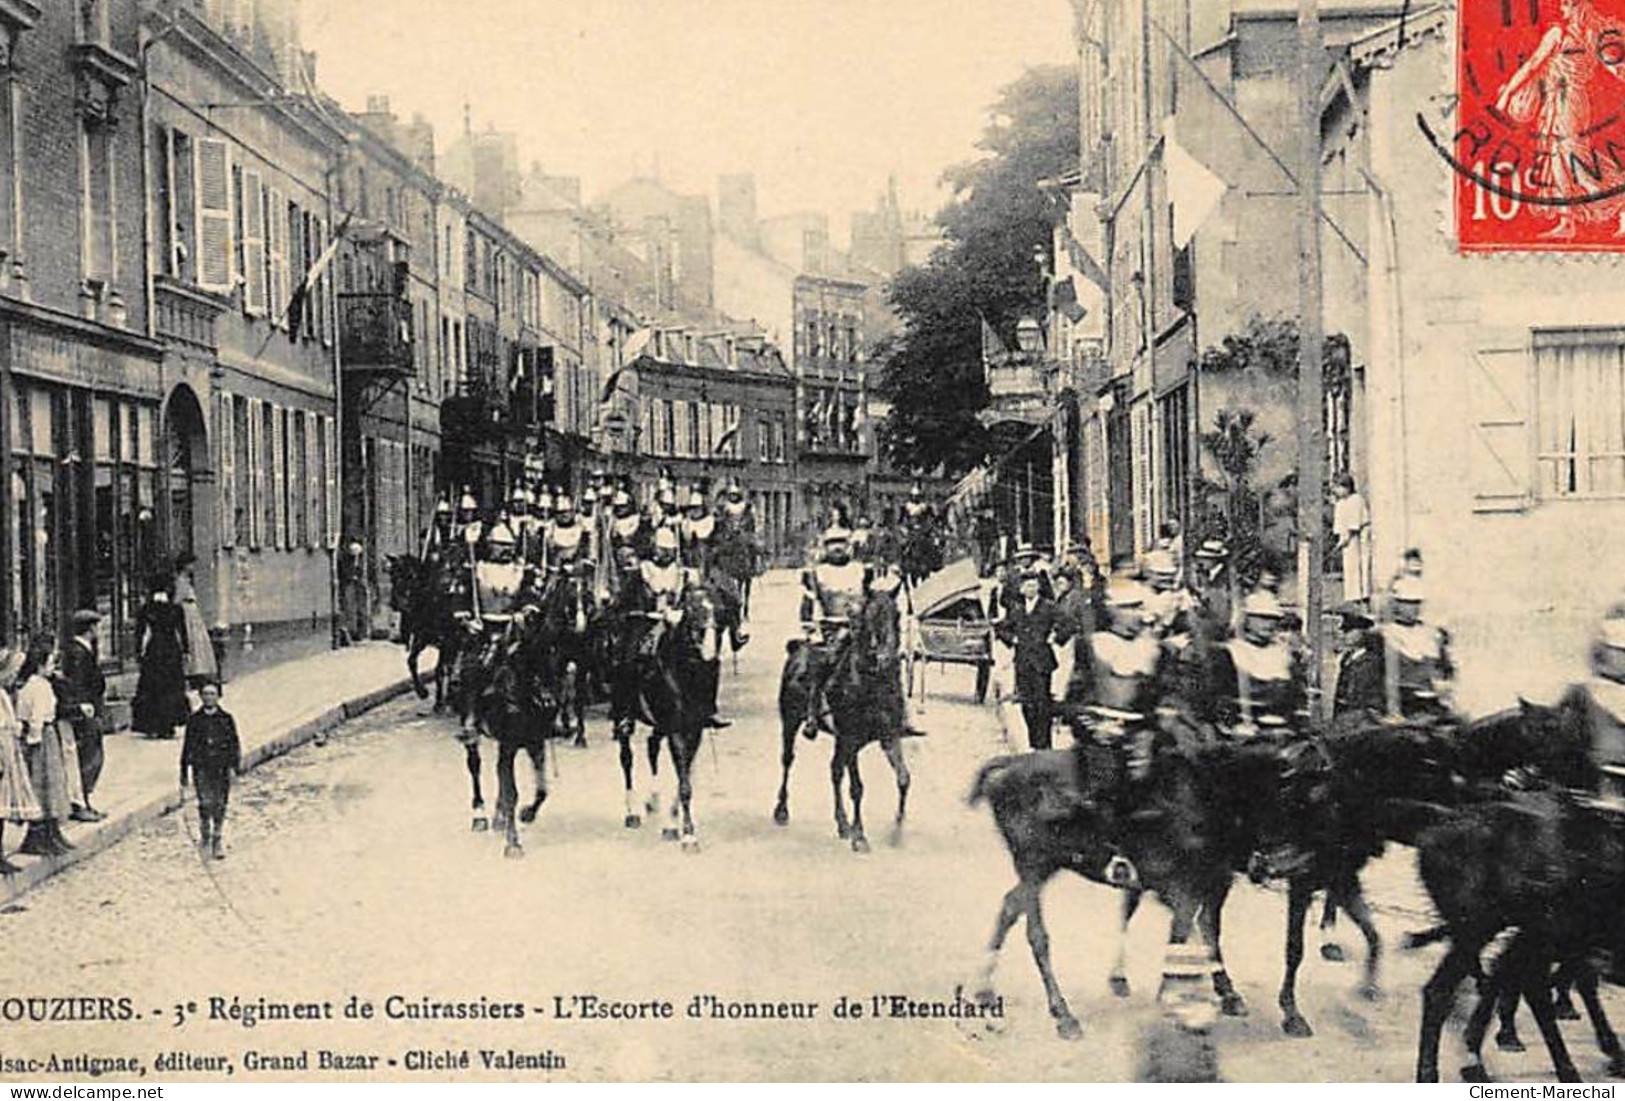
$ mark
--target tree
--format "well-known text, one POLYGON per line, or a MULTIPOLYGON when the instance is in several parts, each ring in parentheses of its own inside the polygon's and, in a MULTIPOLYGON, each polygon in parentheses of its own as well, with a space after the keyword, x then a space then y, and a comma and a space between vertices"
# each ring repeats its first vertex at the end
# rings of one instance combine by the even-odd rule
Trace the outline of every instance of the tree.
POLYGON ((1017 320, 1043 312, 1047 287, 1033 256, 1050 248, 1054 215, 1050 200, 1036 184, 1078 169, 1078 87, 1076 67, 1033 67, 1000 91, 978 146, 985 156, 948 168, 943 177, 955 196, 936 218, 947 238, 926 264, 901 271, 888 287, 890 300, 903 322, 903 331, 875 349, 882 368, 879 390, 891 403, 892 414, 882 431, 882 443, 891 459, 903 468, 961 473, 986 458, 992 440, 976 417, 988 402, 981 359, 981 317, 1011 345, 1017 320))

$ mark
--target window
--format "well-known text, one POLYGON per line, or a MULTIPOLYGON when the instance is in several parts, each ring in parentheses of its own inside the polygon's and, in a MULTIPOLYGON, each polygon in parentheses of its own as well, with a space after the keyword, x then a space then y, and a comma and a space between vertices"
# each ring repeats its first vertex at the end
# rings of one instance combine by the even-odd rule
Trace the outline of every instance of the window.
POLYGON ((300 410, 291 413, 290 436, 288 454, 288 493, 291 516, 290 547, 306 547, 310 541, 307 523, 307 476, 306 465, 307 449, 306 414, 300 410))
POLYGON ((325 532, 325 543, 329 550, 337 546, 339 522, 339 505, 336 480, 338 467, 337 454, 336 427, 332 418, 319 415, 318 420, 321 427, 323 495, 325 532))
POLYGON ((219 528, 222 547, 231 548, 236 544, 237 518, 236 452, 232 396, 224 392, 217 394, 215 424, 215 443, 218 450, 219 498, 219 528))
POLYGON ((199 286, 206 290, 227 294, 231 290, 233 241, 230 184, 230 151, 227 142, 216 139, 200 139, 196 142, 197 156, 198 229, 200 255, 197 267, 199 286))
POLYGON ((765 419, 757 419, 758 460, 763 463, 771 462, 772 450, 770 427, 769 422, 765 419))
POLYGON ((84 177, 81 182, 83 211, 81 274, 84 279, 111 286, 115 275, 115 233, 113 217, 114 163, 112 145, 115 129, 84 118, 80 130, 84 177))
POLYGON ((247 504, 248 518, 248 545, 254 549, 259 549, 266 530, 264 520, 264 504, 266 496, 264 483, 265 415, 262 402, 249 398, 245 412, 248 443, 247 469, 250 475, 247 504))
POLYGON ((1538 491, 1545 498, 1625 496, 1625 329, 1539 333, 1535 337, 1535 349, 1538 491))
POLYGON ((260 174, 256 172, 240 172, 234 169, 234 183, 237 200, 236 225, 239 236, 239 258, 245 281, 245 309, 251 314, 264 314, 267 303, 267 281, 263 184, 260 174))
POLYGON ((251 519, 253 512, 253 468, 251 464, 251 430, 248 398, 231 397, 231 405, 234 484, 232 499, 233 530, 236 544, 245 547, 252 545, 256 538, 251 519))

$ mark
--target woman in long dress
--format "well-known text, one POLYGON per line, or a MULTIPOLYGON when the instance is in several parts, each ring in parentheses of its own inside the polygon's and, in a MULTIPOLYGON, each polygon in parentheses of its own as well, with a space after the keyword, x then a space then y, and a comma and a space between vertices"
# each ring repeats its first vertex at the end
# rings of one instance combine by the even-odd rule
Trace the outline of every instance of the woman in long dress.
POLYGON ((151 738, 174 738, 176 727, 184 724, 189 713, 184 665, 186 647, 184 617, 180 608, 170 600, 167 580, 155 580, 149 601, 138 613, 136 627, 139 661, 139 674, 135 696, 132 702, 132 729, 151 738))
POLYGON ((70 817, 75 806, 85 803, 70 724, 57 722, 57 696, 51 682, 57 672, 60 658, 54 639, 42 634, 31 642, 19 675, 24 683, 18 691, 15 712, 21 731, 34 792, 42 814, 32 825, 19 851, 40 856, 59 855, 75 847, 62 835, 61 821, 70 817))
POLYGON ((217 680, 219 672, 209 631, 197 598, 194 573, 195 556, 186 553, 177 561, 173 589, 174 601, 180 608, 184 619, 185 659, 185 672, 188 685, 195 688, 205 682, 217 680))
POLYGON ((12 705, 10 692, 25 659, 24 651, 16 648, 0 649, 0 875, 13 875, 20 869, 4 857, 3 833, 6 822, 31 825, 41 819, 42 811, 34 792, 22 743, 21 730, 12 705))

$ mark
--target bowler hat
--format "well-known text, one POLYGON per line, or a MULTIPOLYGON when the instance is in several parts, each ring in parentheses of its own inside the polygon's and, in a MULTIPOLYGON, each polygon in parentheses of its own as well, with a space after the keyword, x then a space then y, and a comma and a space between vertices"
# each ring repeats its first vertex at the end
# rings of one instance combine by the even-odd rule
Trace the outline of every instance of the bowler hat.
POLYGON ((1345 631, 1369 629, 1374 626, 1374 621, 1370 615, 1360 603, 1353 601, 1348 601, 1338 606, 1335 610, 1341 619, 1340 628, 1345 631))

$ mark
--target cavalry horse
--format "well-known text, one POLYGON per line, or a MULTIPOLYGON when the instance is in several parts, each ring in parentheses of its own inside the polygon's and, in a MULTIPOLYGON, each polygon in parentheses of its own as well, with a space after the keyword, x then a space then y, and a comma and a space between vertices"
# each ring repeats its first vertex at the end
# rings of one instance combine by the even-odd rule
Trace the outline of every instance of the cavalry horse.
POLYGON ((592 578, 588 567, 581 563, 571 563, 554 574, 542 597, 541 608, 549 635, 556 643, 549 657, 552 682, 558 689, 557 722, 561 736, 572 736, 574 746, 585 747, 585 711, 587 704, 588 672, 593 663, 594 636, 598 625, 592 578))
MULTIPOLYGON (((504 855, 513 859, 524 856, 518 833, 518 822, 532 823, 548 795, 545 770, 547 741, 554 735, 559 704, 550 675, 554 667, 552 657, 558 642, 546 617, 532 607, 514 615, 502 632, 491 639, 483 655, 477 682, 470 685, 471 708, 476 730, 494 738, 499 744, 497 759, 498 794, 494 826, 505 833, 504 855), (519 809, 515 761, 519 751, 524 750, 532 762, 536 791, 532 801, 519 809)), ((476 801, 479 797, 478 776, 478 737, 469 746, 476 801)))
POLYGON ((748 619, 753 585, 757 564, 757 551, 750 529, 731 522, 724 529, 715 553, 714 568, 731 586, 736 597, 741 621, 748 619))
POLYGON ((441 709, 445 704, 448 680, 464 633, 454 616, 457 600, 457 591, 443 563, 410 555, 391 555, 386 559, 391 585, 391 606, 401 615, 401 638, 407 649, 407 664, 415 693, 422 700, 429 695, 420 675, 419 660, 423 651, 430 646, 436 647, 438 658, 435 673, 435 710, 441 709))
POLYGON ((900 843, 911 779, 901 746, 905 717, 899 647, 899 616, 895 589, 875 588, 869 593, 855 622, 847 626, 848 635, 835 643, 820 702, 814 699, 814 667, 811 643, 793 639, 782 674, 778 699, 782 746, 782 778, 772 819, 781 827, 789 822, 788 787, 799 729, 810 714, 823 719, 836 740, 830 767, 837 835, 859 853, 869 852, 861 811, 864 788, 859 769, 860 752, 869 744, 877 741, 896 775, 898 798, 891 843, 900 843), (848 821, 842 789, 845 778, 852 798, 852 818, 848 821))
MULTIPOLYGON (((997 757, 982 767, 971 789, 970 803, 989 802, 1019 879, 1003 898, 976 998, 986 1004, 993 999, 993 975, 1005 938, 1018 919, 1026 917, 1028 939, 1045 988, 1049 1011, 1063 1039, 1077 1039, 1083 1031, 1054 978, 1041 904, 1042 887, 1058 872, 1068 869, 1098 883, 1116 886, 1107 876, 1114 857, 1127 857, 1137 870, 1141 888, 1153 892, 1173 913, 1169 946, 1183 946, 1196 928, 1206 944, 1213 985, 1226 1016, 1245 1015, 1247 1006, 1226 972, 1220 947, 1222 909, 1237 869, 1260 847, 1278 847, 1289 834, 1277 796, 1282 765, 1275 746, 1225 744, 1192 751, 1160 746, 1130 814, 1103 816, 1081 796, 1078 755, 1072 750, 1051 750, 997 757)), ((1165 990, 1173 974, 1164 974, 1165 990)))
MULTIPOLYGON (((680 840, 684 851, 697 852, 699 844, 692 813, 692 771, 710 711, 706 676, 721 654, 717 595, 706 584, 692 583, 686 587, 673 623, 660 612, 629 612, 618 626, 620 635, 611 688, 611 711, 626 788, 626 828, 641 827, 635 796, 635 756, 631 743, 639 720, 651 728, 646 751, 652 776, 658 781, 660 747, 666 746, 676 778, 676 793, 670 804, 670 822, 662 828, 663 840, 680 840)), ((643 808, 652 818, 660 814, 660 794, 653 790, 643 808)))

